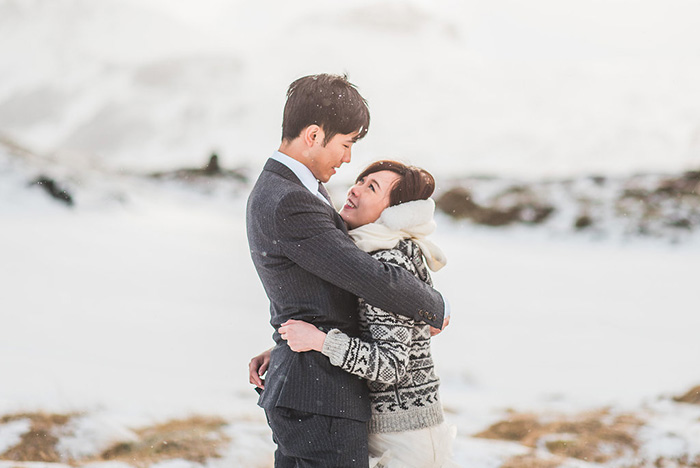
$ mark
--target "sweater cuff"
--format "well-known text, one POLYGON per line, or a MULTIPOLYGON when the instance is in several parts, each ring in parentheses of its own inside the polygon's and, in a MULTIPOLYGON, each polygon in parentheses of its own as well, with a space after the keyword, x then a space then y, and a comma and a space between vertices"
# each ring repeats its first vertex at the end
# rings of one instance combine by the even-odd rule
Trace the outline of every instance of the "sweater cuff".
POLYGON ((349 349, 350 338, 339 330, 337 329, 332 329, 327 334, 322 349, 322 353, 329 358, 331 363, 335 366, 342 366, 345 360, 345 358, 349 349))

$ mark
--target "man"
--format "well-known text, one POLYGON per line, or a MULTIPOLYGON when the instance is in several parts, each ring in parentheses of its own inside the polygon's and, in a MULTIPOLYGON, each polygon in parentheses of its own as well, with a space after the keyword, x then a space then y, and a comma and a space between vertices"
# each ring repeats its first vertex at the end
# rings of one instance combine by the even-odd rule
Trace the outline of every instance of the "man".
MULTIPOLYGON (((369 123, 369 111, 365 101, 353 85, 343 77, 324 74, 300 78, 290 85, 284 110, 282 140, 279 150, 268 160, 249 197, 247 209, 247 232, 252 259, 270 302, 271 323, 275 329, 273 336, 276 345, 270 353, 265 384, 258 403, 264 409, 276 444, 275 467, 368 467, 366 422, 370 416, 367 387, 364 381, 334 366, 320 352, 294 353, 276 331, 282 323, 292 318, 311 322, 324 331, 337 328, 351 335, 357 335, 357 296, 378 307, 424 321, 437 328, 442 328, 445 304, 440 294, 403 269, 380 263, 356 247, 347 235, 346 225, 332 206, 323 186, 343 163, 350 162, 352 145, 367 134, 369 123)), ((251 381, 257 376, 264 359, 262 355, 251 361, 251 381)))

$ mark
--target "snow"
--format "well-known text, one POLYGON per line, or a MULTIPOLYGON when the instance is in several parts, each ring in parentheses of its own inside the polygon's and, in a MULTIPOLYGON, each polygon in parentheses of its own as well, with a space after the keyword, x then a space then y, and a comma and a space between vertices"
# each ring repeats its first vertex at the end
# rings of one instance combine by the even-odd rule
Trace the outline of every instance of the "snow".
MULTIPOLYGON (((222 459, 265 466, 273 450, 268 427, 247 379, 247 360, 270 344, 267 301, 248 256, 244 224, 245 192, 222 184, 206 192, 174 182, 150 182, 130 176, 114 177, 110 188, 127 200, 118 204, 102 200, 97 184, 85 182, 75 196, 90 202, 71 209, 51 200, 37 188, 22 187, 12 204, 2 203, 3 228, 0 232, 4 326, 0 332, 1 414, 35 410, 81 413, 59 445, 61 452, 75 456, 99 452, 115 441, 133 438, 130 428, 189 414, 220 415, 233 423, 227 429, 233 441, 222 459)), ((523 229, 499 230, 477 229, 440 217, 435 240, 448 255, 449 265, 434 276, 437 287, 449 298, 454 315, 450 327, 433 341, 437 370, 442 379, 442 394, 449 420, 459 428, 455 457, 466 466, 489 467, 526 450, 517 444, 468 438, 504 417, 506 410, 575 412, 604 406, 649 413, 648 451, 660 454, 697 452, 698 410, 681 408, 667 400, 697 384, 696 364, 700 349, 696 334, 700 320, 693 312, 695 266, 700 258, 698 245, 642 241, 596 241, 523 229)), ((0 425, 0 442, 10 447, 27 427, 0 425)), ((5 188, 22 171, 0 173, 5 188)))
POLYGON ((30 427, 30 421, 27 419, 21 419, 6 424, 0 427, 0 453, 2 453, 19 443, 23 434, 29 431, 30 427))
MULTIPOLYGON (((623 0, 439 1, 268 2, 264 5, 232 0, 0 0, 0 318, 0 415, 34 411, 78 413, 61 435, 58 450, 67 458, 94 455, 115 442, 133 440, 135 428, 193 414, 222 416, 231 442, 208 466, 270 466, 274 446, 255 392, 247 382, 248 359, 271 344, 267 300, 247 254, 244 212, 248 187, 236 183, 157 181, 141 176, 146 171, 200 165, 215 150, 226 167, 243 166, 255 175, 278 141, 285 87, 300 74, 347 71, 371 105, 372 123, 370 135, 353 149, 353 162, 342 169, 329 187, 337 201, 348 183, 368 161, 391 156, 427 167, 439 181, 482 173, 530 179, 596 173, 612 175, 697 168, 700 162, 699 5, 692 1, 623 0), (42 189, 28 184, 43 174, 54 178, 76 198, 72 208, 50 199, 42 189)), ((511 457, 532 452, 521 444, 471 437, 514 411, 574 413, 606 407, 643 417, 641 456, 648 460, 700 455, 700 409, 671 400, 699 383, 695 276, 700 255, 699 238, 670 245, 657 239, 571 235, 569 229, 477 228, 442 217, 434 239, 448 255, 449 265, 433 279, 452 304, 453 323, 432 343, 448 420, 458 428, 454 458, 464 467, 495 468, 511 457)), ((0 453, 16 445, 31 428, 29 418, 0 424, 0 453)), ((64 468, 62 464, 0 461, 0 468, 64 468)), ((158 463, 159 468, 202 466, 182 459, 158 463)), ((92 468, 128 468, 124 462, 91 462, 92 468)), ((562 468, 601 466, 565 458, 562 468)), ((601 189, 585 182, 577 186, 583 195, 601 189)), ((553 220, 569 227, 571 215, 553 220)))
POLYGON ((191 165, 216 149, 227 166, 249 165, 277 141, 286 86, 300 75, 326 71, 349 74, 372 106, 371 136, 356 147, 352 174, 372 160, 395 157, 431 167, 438 176, 470 172, 536 177, 594 172, 624 174, 634 171, 675 171, 696 167, 700 161, 698 32, 694 22, 700 12, 698 3, 686 0, 588 1, 571 0, 495 1, 356 1, 330 4, 316 1, 254 3, 228 0, 186 1, 134 0, 1 0, 0 9, 0 128, 3 133, 43 154, 61 153, 65 159, 87 158, 113 168, 156 168, 191 165))

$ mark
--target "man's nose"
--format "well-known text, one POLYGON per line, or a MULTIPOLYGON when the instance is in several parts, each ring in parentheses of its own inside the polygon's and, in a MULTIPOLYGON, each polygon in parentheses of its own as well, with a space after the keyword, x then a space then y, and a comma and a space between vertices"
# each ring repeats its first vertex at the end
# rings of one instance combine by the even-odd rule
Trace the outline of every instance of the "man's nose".
POLYGON ((350 163, 351 159, 351 151, 349 148, 344 154, 342 159, 341 161, 345 163, 350 163))

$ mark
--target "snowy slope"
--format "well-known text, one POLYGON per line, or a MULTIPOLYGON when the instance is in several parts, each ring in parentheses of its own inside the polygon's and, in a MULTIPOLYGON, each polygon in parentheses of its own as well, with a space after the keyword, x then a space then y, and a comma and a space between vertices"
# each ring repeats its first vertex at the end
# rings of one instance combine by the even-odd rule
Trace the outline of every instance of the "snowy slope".
POLYGON ((675 171, 700 165, 700 105, 698 51, 699 33, 692 20, 700 14, 694 1, 659 2, 655 0, 595 2, 537 0, 526 4, 512 1, 487 2, 363 1, 345 3, 273 1, 262 5, 214 0, 204 2, 47 0, 1 0, 0 11, 0 131, 40 152, 94 158, 112 167, 152 167, 192 164, 216 148, 230 165, 254 165, 276 147, 286 85, 300 75, 325 71, 348 72, 369 100, 373 116, 371 136, 356 148, 356 171, 370 160, 389 156, 432 165, 439 175, 472 171, 532 176, 589 172, 622 173, 634 170, 675 171))
MULTIPOLYGON (((91 171, 74 174, 76 205, 72 208, 49 198, 38 186, 27 187, 27 179, 38 170, 28 159, 4 154, 0 168, 2 230, 0 234, 0 282, 3 286, 2 327, 0 331, 0 416, 38 410, 82 415, 61 431, 62 445, 86 456, 100 452, 113 443, 134 438, 133 430, 155 422, 197 414, 223 417, 231 440, 222 459, 211 463, 266 467, 273 448, 264 418, 246 378, 249 357, 271 344, 266 298, 255 274, 246 247, 244 221, 245 189, 231 181, 200 185, 91 171)), ((529 453, 530 449, 518 443, 475 438, 476 433, 509 416, 509 411, 574 414, 599 408, 633 413, 647 422, 639 436, 648 460, 662 453, 677 456, 700 453, 697 443, 699 409, 669 400, 697 384, 698 318, 694 312, 696 263, 700 260, 697 244, 671 245, 634 239, 601 241, 550 235, 545 231, 518 229, 494 231, 441 218, 435 239, 448 254, 449 266, 434 276, 437 287, 452 301, 453 323, 433 344, 446 414, 459 431, 454 454, 462 466, 497 467, 507 458, 529 453)), ((19 419, 0 425, 0 445, 11 448, 29 428, 19 419)), ((574 459, 561 466, 585 466, 574 459)))

